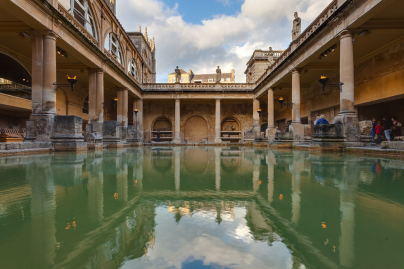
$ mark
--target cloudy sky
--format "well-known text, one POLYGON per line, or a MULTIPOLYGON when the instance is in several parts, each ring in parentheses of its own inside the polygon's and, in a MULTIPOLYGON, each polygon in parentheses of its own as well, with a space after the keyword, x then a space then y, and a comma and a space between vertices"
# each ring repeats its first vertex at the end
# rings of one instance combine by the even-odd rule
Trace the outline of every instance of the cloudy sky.
POLYGON ((194 73, 215 73, 216 67, 220 66, 223 72, 229 72, 234 68, 236 72, 236 82, 245 82, 245 74, 246 64, 255 49, 267 49, 271 46, 275 50, 285 49, 291 41, 293 15, 296 10, 303 21, 303 31, 328 4, 332 0, 117 0, 117 16, 126 31, 138 31, 139 25, 148 28, 149 37, 155 37, 157 54, 157 82, 167 82, 167 74, 173 72, 177 65, 184 70, 192 69, 194 73))

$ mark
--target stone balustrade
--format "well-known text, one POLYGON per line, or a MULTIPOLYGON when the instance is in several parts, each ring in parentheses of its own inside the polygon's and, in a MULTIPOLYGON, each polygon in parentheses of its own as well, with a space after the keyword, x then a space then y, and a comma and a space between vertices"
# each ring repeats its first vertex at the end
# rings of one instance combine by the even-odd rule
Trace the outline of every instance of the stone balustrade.
POLYGON ((154 84, 143 84, 142 87, 144 92, 188 92, 186 91, 193 92, 251 92, 255 89, 255 84, 235 83, 174 83, 160 83, 154 84))

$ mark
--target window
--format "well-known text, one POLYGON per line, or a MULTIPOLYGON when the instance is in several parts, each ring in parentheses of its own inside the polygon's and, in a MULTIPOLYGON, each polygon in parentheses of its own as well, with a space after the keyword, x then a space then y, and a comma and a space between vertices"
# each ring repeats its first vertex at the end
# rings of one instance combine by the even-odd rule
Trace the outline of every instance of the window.
POLYGON ((137 67, 136 65, 136 61, 133 59, 132 59, 129 64, 128 70, 129 74, 137 80, 139 80, 137 67))
POLYGON ((117 37, 112 33, 109 33, 107 37, 105 42, 105 46, 104 46, 121 65, 123 61, 122 53, 117 37))
POLYGON ((59 0, 60 3, 73 15, 76 20, 80 22, 93 37, 97 39, 97 33, 96 31, 94 18, 90 9, 89 6, 88 0, 59 0))
POLYGON ((208 79, 208 83, 209 82, 213 83, 213 79, 208 79))

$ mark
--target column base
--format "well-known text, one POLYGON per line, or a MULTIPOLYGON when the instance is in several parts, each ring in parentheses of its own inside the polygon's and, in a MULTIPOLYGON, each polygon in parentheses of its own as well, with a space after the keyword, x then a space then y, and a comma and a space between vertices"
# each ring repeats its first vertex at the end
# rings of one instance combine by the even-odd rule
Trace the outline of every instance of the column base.
POLYGON ((360 141, 361 133, 360 135, 359 121, 356 112, 350 111, 341 111, 334 119, 334 124, 342 124, 343 128, 342 129, 342 134, 346 142, 356 142, 360 141))
POLYGON ((181 139, 179 138, 174 138, 173 141, 174 144, 181 144, 181 139))
POLYGON ((293 140, 296 141, 303 141, 305 140, 304 133, 304 125, 302 123, 298 122, 292 122, 292 124, 289 128, 291 129, 289 131, 293 133, 293 140))
POLYGON ((271 142, 275 141, 276 133, 276 128, 274 127, 268 127, 266 131, 266 135, 268 139, 269 142, 271 142))
POLYGON ((84 140, 84 136, 82 134, 82 118, 77 116, 55 116, 54 118, 52 134, 51 139, 53 143, 54 147, 56 151, 87 151, 87 144, 84 140))
POLYGON ((259 124, 253 124, 252 128, 253 127, 255 138, 254 136, 255 140, 255 141, 260 140, 260 141, 262 140, 261 133, 261 125, 259 124))
POLYGON ((221 144, 222 143, 222 139, 220 138, 215 138, 214 143, 217 144, 221 144))

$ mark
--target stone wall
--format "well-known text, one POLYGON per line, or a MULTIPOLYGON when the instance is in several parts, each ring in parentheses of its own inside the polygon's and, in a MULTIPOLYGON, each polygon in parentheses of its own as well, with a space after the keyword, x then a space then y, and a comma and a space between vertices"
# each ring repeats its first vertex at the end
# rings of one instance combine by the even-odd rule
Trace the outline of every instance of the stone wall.
MULTIPOLYGON (((180 132, 182 141, 189 140, 187 141, 199 142, 204 140, 196 141, 193 140, 207 137, 207 142, 213 142, 215 137, 215 105, 213 104, 181 104, 180 113, 181 111, 180 132)), ((165 117, 172 125, 172 131, 174 136, 175 128, 175 111, 174 104, 168 104, 148 103, 144 105, 144 111, 143 126, 145 138, 145 142, 150 142, 150 133, 153 127, 155 120, 160 117, 165 117)), ((221 104, 221 121, 229 117, 234 117, 240 125, 239 127, 243 131, 245 126, 249 126, 250 129, 253 123, 252 116, 252 104, 221 104)))

